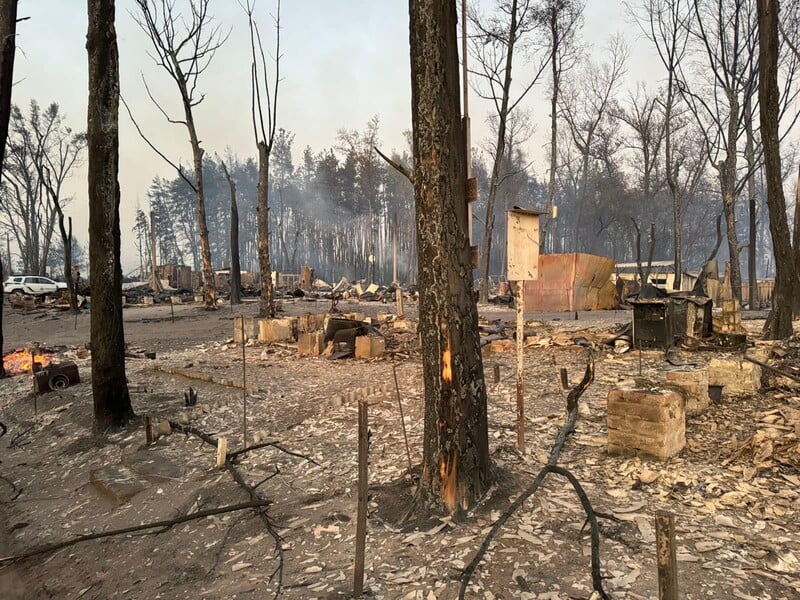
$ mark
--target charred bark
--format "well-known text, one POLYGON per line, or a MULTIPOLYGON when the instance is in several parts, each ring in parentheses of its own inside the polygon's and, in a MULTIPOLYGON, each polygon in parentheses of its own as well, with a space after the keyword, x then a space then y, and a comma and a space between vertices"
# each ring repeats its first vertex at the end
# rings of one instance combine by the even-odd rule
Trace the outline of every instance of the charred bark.
POLYGON ((782 179, 779 128, 780 91, 778 85, 778 2, 774 0, 758 0, 757 6, 759 37, 759 95, 761 135, 763 145, 767 187, 767 199, 770 221, 770 231, 774 249, 776 276, 769 330, 765 333, 769 339, 783 339, 792 335, 793 297, 796 292, 797 280, 787 218, 782 179))
POLYGON ((89 74, 88 122, 87 126, 90 254, 92 270, 91 337, 92 359, 92 384, 95 424, 100 431, 125 425, 133 415, 126 379, 121 293, 120 239, 119 216, 120 194, 118 179, 119 156, 118 148, 119 76, 117 41, 115 27, 115 0, 88 0, 88 24, 87 43, 89 74))
MULTIPOLYGON (((0 173, 2 173, 8 129, 11 112, 11 95, 13 79, 13 70, 16 45, 15 41, 17 16, 17 0, 0 0, 0 173)), ((0 296, 0 357, 2 357, 3 341, 2 316, 2 300, 0 296)), ((0 377, 4 377, 5 373, 2 358, 0 358, 0 377)), ((2 270, 2 264, 0 264, 0 282, 5 279, 2 270)))
POLYGON ((231 304, 241 304, 241 275, 239 245, 239 218, 236 186, 224 162, 220 162, 229 186, 231 206, 230 235, 230 251, 231 255, 230 278, 231 295, 230 300, 231 304))
POLYGON ((275 314, 274 301, 274 294, 271 267, 271 260, 269 242, 268 197, 269 181, 269 148, 265 142, 261 141, 258 145, 259 168, 258 183, 258 252, 261 283, 260 308, 259 313, 261 317, 273 318, 275 314))
POLYGON ((420 313, 419 327, 422 343, 425 408, 422 475, 416 501, 418 505, 457 514, 475 505, 490 485, 490 459, 488 449, 487 402, 477 323, 477 308, 472 291, 472 278, 466 204, 466 161, 461 132, 455 1, 410 0, 410 43, 415 196, 419 261, 420 313))

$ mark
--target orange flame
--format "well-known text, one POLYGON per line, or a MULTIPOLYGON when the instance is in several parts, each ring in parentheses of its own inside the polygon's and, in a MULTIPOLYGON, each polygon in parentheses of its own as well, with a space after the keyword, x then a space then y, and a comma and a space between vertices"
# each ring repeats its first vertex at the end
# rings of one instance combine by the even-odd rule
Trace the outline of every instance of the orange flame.
POLYGON ((452 382, 452 370, 451 363, 452 359, 449 338, 447 344, 442 356, 442 378, 445 382, 450 383, 452 382))
MULTIPOLYGON (((27 373, 31 372, 32 362, 31 357, 31 353, 23 350, 19 350, 10 353, 3 357, 3 362, 4 368, 7 374, 14 374, 27 373)), ((35 362, 40 363, 42 367, 48 366, 52 360, 52 354, 37 354, 34 358, 35 362)))
POLYGON ((456 478, 457 474, 457 456, 454 452, 451 459, 448 463, 447 457, 443 454, 440 455, 439 464, 439 477, 441 488, 441 497, 442 501, 450 513, 454 513, 457 507, 457 482, 456 478))

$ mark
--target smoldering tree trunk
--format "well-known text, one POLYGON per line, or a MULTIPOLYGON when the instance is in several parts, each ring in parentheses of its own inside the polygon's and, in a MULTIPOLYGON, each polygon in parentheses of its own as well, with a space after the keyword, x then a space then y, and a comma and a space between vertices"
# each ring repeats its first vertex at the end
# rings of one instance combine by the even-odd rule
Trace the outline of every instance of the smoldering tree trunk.
POLYGON ((775 287, 767 337, 771 339, 784 339, 792 335, 793 297, 796 292, 797 280, 787 218, 782 179, 779 133, 779 110, 780 94, 778 86, 778 2, 774 0, 758 0, 757 5, 759 37, 759 92, 761 134, 764 152, 767 188, 767 198, 776 269, 775 287))
POLYGON ((488 449, 487 402, 477 323, 477 308, 472 291, 472 278, 466 204, 466 160, 460 121, 458 64, 456 29, 457 16, 454 0, 410 0, 410 40, 415 198, 419 260, 420 314, 419 327, 422 345, 425 404, 423 466, 417 500, 431 507, 456 513, 474 506, 490 485, 490 459, 488 449))
POLYGON ((133 415, 125 371, 125 354, 121 294, 120 237, 119 216, 120 194, 118 179, 119 154, 118 147, 119 71, 115 21, 115 0, 88 0, 88 23, 87 44, 89 71, 88 121, 87 125, 90 258, 92 269, 91 336, 92 362, 92 384, 95 426, 101 431, 125 425, 133 415))
POLYGON ((236 196, 236 186, 224 162, 222 164, 223 171, 229 185, 231 207, 230 230, 230 249, 231 259, 230 276, 231 296, 230 298, 231 304, 241 304, 241 275, 239 245, 239 223, 238 204, 236 196))
MULTIPOLYGON (((16 43, 17 0, 0 0, 0 175, 3 171, 5 151, 11 112, 11 96, 13 80, 13 71, 16 43)), ((2 322, 3 300, 0 296, 0 377, 4 377, 5 373, 2 359, 3 347, 3 333, 2 322)), ((5 280, 1 263, 0 265, 0 282, 5 280)), ((8 269, 12 270, 10 250, 8 260, 8 269)))
POLYGON ((270 154, 266 143, 259 141, 258 146, 259 165, 258 186, 258 254, 261 283, 260 306, 259 313, 261 317, 273 318, 275 314, 274 306, 269 237, 269 204, 268 200, 269 178, 269 162, 270 154))

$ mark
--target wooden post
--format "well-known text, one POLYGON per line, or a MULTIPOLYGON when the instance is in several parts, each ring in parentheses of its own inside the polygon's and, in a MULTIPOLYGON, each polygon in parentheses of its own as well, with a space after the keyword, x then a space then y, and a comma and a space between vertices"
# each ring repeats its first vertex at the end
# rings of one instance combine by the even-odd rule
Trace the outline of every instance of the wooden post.
POLYGON ((244 321, 245 322, 244 316, 243 315, 240 321, 241 328, 242 350, 242 372, 243 408, 243 438, 242 447, 247 448, 247 397, 246 374, 246 342, 244 321))
POLYGON ((516 281, 516 288, 517 293, 516 302, 516 333, 517 337, 516 341, 517 359, 516 388, 517 418, 517 448, 520 452, 524 452, 525 446, 524 405, 524 381, 523 377, 524 365, 524 281, 516 281))
POLYGON ((219 469, 223 468, 225 466, 227 455, 227 438, 223 437, 219 437, 217 443, 216 464, 216 468, 219 469))
POLYGON ((569 389, 569 385, 567 369, 565 367, 561 367, 563 368, 560 368, 560 377, 562 389, 566 390, 569 389))
POLYGON ((354 597, 360 597, 363 592, 364 569, 365 563, 366 528, 368 494, 368 401, 360 399, 358 414, 358 501, 356 531, 356 547, 354 571, 354 597))
POLYGON ((404 317, 403 295, 402 288, 398 287, 396 290, 396 307, 397 307, 396 311, 398 317, 404 317))
POLYGON ((412 462, 410 454, 410 449, 408 441, 401 399, 399 390, 399 386, 396 371, 396 365, 393 364, 392 367, 396 391, 396 395, 398 404, 405 444, 408 462, 408 472, 411 476, 412 468, 412 462))
POLYGON ((657 555, 659 600, 678 600, 676 552, 674 528, 674 518, 672 514, 665 511, 657 511, 655 518, 657 555))
POLYGON ((155 437, 153 428, 152 417, 149 415, 144 415, 144 423, 146 439, 146 444, 149 445, 155 441, 155 437))
POLYGON ((496 384, 500 382, 500 365, 496 363, 495 363, 493 367, 494 384, 495 383, 496 384))

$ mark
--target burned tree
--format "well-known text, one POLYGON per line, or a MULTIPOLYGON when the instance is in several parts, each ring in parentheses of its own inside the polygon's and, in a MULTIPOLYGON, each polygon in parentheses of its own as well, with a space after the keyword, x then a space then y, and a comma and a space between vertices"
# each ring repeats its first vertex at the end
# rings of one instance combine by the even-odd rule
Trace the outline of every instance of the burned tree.
POLYGON ((778 0, 757 0, 759 44, 758 71, 759 75, 758 94, 760 109, 761 136, 764 150, 770 230, 775 258, 776 277, 772 308, 767 334, 770 339, 783 339, 792 335, 793 298, 797 281, 786 211, 781 164, 779 126, 780 118, 780 92, 778 84, 779 47, 778 24, 778 0))
POLYGON ((190 14, 188 19, 177 13, 173 0, 135 0, 140 12, 135 19, 152 43, 157 65, 164 69, 178 87, 184 115, 183 119, 172 118, 153 97, 144 81, 147 93, 168 122, 185 126, 188 132, 192 149, 194 176, 192 181, 185 177, 182 170, 177 169, 194 190, 196 203, 195 210, 200 243, 203 274, 203 290, 206 309, 216 309, 216 293, 206 217, 206 208, 203 175, 203 156, 205 151, 200 144, 194 117, 194 109, 205 97, 197 91, 198 80, 209 65, 217 50, 224 42, 219 25, 212 25, 212 18, 208 12, 210 0, 190 0, 189 5, 190 14))
POLYGON ((121 295, 120 234, 119 214, 120 194, 118 179, 119 157, 118 145, 119 69, 115 22, 115 0, 88 0, 88 21, 87 46, 89 71, 88 82, 89 89, 87 127, 90 253, 92 290, 91 317, 92 379, 95 426, 101 431, 125 425, 133 415, 125 371, 125 351, 121 295))
MULTIPOLYGON (((14 60, 16 44, 17 0, 0 0, 0 176, 3 172, 5 149, 11 110, 11 93, 12 89, 14 60)), ((0 302, 0 377, 5 377, 5 372, 2 357, 3 340, 2 317, 2 302, 0 302)), ((4 280, 2 261, 0 261, 0 281, 4 280)))
POLYGON ((467 225, 466 186, 466 161, 460 121, 458 64, 456 31, 457 15, 454 0, 410 0, 410 43, 415 196, 419 260, 420 314, 419 326, 422 344, 425 403, 423 467, 416 502, 457 513, 474 506, 490 484, 490 459, 488 450, 487 401, 477 323, 477 308, 472 293, 472 273, 467 225))
POLYGON ((241 275, 239 245, 239 217, 236 185, 224 161, 219 161, 229 186, 230 196, 230 208, 231 212, 230 221, 230 247, 231 257, 230 274, 231 304, 241 304, 241 275))
POLYGON ((254 2, 247 1, 246 9, 250 33, 251 55, 251 88, 252 102, 251 107, 253 128, 258 154, 258 257, 261 285, 259 314, 263 317, 275 317, 270 249, 269 216, 269 164, 277 127, 277 112, 278 90, 280 79, 280 0, 278 0, 275 19, 276 41, 274 60, 274 75, 272 85, 269 83, 266 58, 258 28, 253 16, 254 2), (266 122, 265 124, 264 105, 266 105, 266 122))
POLYGON ((509 117, 537 82, 548 63, 546 57, 538 56, 533 57, 533 73, 514 94, 512 90, 512 72, 516 53, 531 60, 533 45, 529 39, 538 26, 534 4, 529 0, 498 1, 494 13, 487 17, 474 12, 469 15, 475 34, 473 38, 472 53, 478 64, 477 73, 485 83, 487 89, 478 93, 493 102, 497 120, 496 139, 492 154, 493 164, 489 184, 481 256, 480 302, 488 302, 489 266, 494 228, 494 213, 497 194, 503 178, 502 167, 504 159, 509 117))
POLYGON ((556 185, 558 146, 558 107, 562 76, 575 64, 577 56, 575 36, 583 21, 583 13, 585 6, 585 0, 545 0, 537 10, 537 19, 541 24, 549 50, 549 57, 551 76, 550 105, 550 162, 549 166, 546 214, 541 217, 541 247, 544 251, 548 248, 549 220, 553 212, 556 185))

